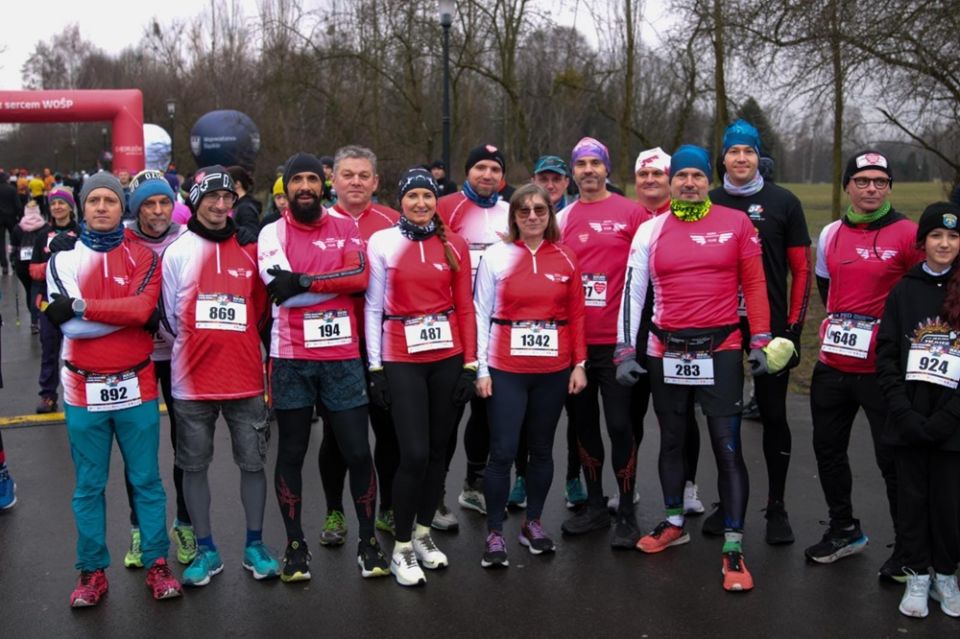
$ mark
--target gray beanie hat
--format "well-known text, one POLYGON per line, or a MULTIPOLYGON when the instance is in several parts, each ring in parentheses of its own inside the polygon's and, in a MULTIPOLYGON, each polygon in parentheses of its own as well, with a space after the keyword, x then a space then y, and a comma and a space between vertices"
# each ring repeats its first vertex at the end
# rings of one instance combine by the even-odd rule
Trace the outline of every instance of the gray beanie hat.
POLYGON ((82 186, 79 199, 77 203, 82 213, 88 195, 94 190, 100 188, 106 188, 112 190, 117 196, 122 205, 126 208, 126 197, 121 184, 117 177, 106 171, 101 171, 85 179, 82 186))

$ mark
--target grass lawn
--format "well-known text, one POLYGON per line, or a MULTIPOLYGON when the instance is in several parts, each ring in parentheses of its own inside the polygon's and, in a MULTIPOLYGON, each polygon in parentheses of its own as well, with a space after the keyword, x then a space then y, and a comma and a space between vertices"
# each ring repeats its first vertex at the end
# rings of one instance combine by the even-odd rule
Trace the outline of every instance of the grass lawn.
MULTIPOLYGON (((808 394, 810 385, 813 367, 816 361, 819 348, 818 337, 818 328, 825 315, 824 307, 817 292, 815 279, 812 279, 812 285, 809 308, 802 340, 801 363, 791 374, 791 391, 808 394)), ((947 199, 948 195, 946 186, 939 182, 927 182, 923 183, 895 183, 890 199, 895 209, 913 219, 917 220, 925 207, 930 203, 947 199)), ((798 196, 803 205, 811 237, 815 244, 821 229, 832 220, 830 208, 831 192, 831 184, 781 184, 798 196)), ((812 249, 811 265, 815 264, 815 245, 812 249)), ((846 206, 845 198, 842 205, 846 206)))

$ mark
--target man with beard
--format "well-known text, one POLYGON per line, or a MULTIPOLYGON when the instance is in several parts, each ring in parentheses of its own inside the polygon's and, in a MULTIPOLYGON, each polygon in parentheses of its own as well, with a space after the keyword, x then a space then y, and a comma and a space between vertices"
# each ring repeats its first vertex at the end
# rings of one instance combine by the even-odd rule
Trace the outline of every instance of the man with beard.
POLYGON ((366 379, 359 352, 358 327, 354 303, 349 295, 365 290, 369 274, 360 235, 354 222, 330 214, 321 207, 324 167, 312 154, 297 153, 286 162, 283 179, 290 206, 278 221, 262 229, 258 249, 259 270, 273 304, 270 352, 270 394, 278 424, 279 440, 275 481, 277 496, 288 539, 281 578, 286 582, 310 579, 310 556, 301 526, 302 486, 301 470, 308 446, 314 405, 321 400, 350 473, 350 483, 360 530, 358 560, 363 576, 389 575, 389 568, 373 533, 377 486, 368 443, 366 379))

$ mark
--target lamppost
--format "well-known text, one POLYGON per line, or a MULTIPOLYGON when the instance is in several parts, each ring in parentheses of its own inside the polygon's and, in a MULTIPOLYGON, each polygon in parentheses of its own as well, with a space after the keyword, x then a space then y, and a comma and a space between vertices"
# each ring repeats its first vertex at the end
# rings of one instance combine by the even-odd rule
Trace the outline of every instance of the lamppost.
POLYGON ((107 127, 101 127, 102 142, 102 146, 100 163, 100 167, 104 170, 109 170, 106 165, 107 157, 107 135, 108 131, 107 127))
POLYGON ((455 0, 439 0, 439 17, 441 26, 443 30, 443 89, 442 112, 442 157, 448 177, 451 171, 450 154, 450 96, 449 35, 455 9, 455 0))
POLYGON ((174 157, 175 143, 175 126, 176 104, 176 100, 170 98, 165 101, 167 114, 170 120, 170 129, 171 145, 170 162, 175 163, 174 157))

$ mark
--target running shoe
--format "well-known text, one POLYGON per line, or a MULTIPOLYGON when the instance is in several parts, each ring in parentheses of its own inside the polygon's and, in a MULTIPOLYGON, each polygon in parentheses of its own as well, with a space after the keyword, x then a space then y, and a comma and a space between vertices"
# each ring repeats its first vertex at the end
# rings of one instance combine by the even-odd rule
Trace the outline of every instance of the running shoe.
POLYGON ((310 580, 311 578, 309 563, 312 557, 304 540, 295 540, 288 543, 284 556, 281 577, 282 582, 296 582, 310 580))
POLYGON ((709 516, 703 521, 701 529, 702 534, 709 536, 720 536, 724 534, 725 528, 723 507, 721 502, 714 502, 712 505, 713 510, 709 516))
MULTIPOLYGON (((607 499, 607 508, 611 515, 615 515, 619 510, 620 497, 619 493, 607 499)), ((640 498, 639 493, 635 491, 633 494, 633 503, 635 504, 639 503, 640 498)))
POLYGON ((683 526, 677 526, 666 520, 659 523, 652 532, 640 538, 635 547, 640 551, 651 554, 661 552, 670 547, 689 543, 690 537, 683 526))
POLYGON ((555 543, 544 531, 539 520, 531 520, 526 522, 522 525, 519 537, 519 543, 527 548, 531 554, 536 555, 547 553, 551 553, 555 551, 555 543))
POLYGON ((323 528, 320 533, 319 542, 321 546, 339 546, 345 543, 348 532, 343 512, 337 510, 333 510, 327 515, 323 528))
POLYGON ((634 549, 642 535, 637 527, 635 514, 631 511, 629 514, 621 513, 616 516, 613 535, 611 539, 611 547, 617 549, 634 549))
POLYGON ((723 583, 723 588, 728 591, 735 592, 739 592, 752 590, 754 586, 753 578, 746 566, 741 552, 734 551, 723 553, 722 567, 723 583))
POLYGON ((182 595, 182 586, 170 570, 164 558, 159 558, 147 572, 146 581, 146 585, 151 589, 152 595, 155 600, 161 600, 179 597, 182 595))
POLYGON ((123 563, 126 568, 142 568, 141 534, 139 528, 131 528, 131 539, 130 546, 124 557, 123 563))
POLYGON ((178 562, 184 565, 189 565, 193 560, 197 553, 197 543, 195 534, 192 526, 179 523, 179 521, 176 521, 171 529, 171 535, 175 543, 177 550, 177 558, 178 562))
POLYGON ((222 572, 224 566, 218 551, 202 546, 198 550, 197 555, 188 567, 184 570, 182 581, 184 585, 199 587, 207 585, 210 581, 212 577, 222 572))
POLYGON ((508 498, 507 506, 510 508, 522 509, 526 508, 527 502, 526 490, 524 477, 518 475, 508 498))
POLYGON ((392 536, 395 535, 395 522, 394 511, 391 509, 380 509, 375 521, 375 525, 376 529, 387 533, 392 536))
POLYGON ((448 509, 445 503, 442 500, 435 513, 431 523, 431 527, 438 530, 447 531, 457 531, 459 524, 458 519, 454 513, 448 509))
POLYGON ((769 503, 766 508, 765 517, 767 521, 765 539, 767 544, 772 545, 778 545, 793 544, 795 539, 783 501, 769 503))
POLYGON ((418 562, 416 553, 413 547, 408 546, 401 549, 395 549, 392 555, 390 569, 398 583, 403 586, 414 586, 421 585, 426 583, 425 575, 418 562))
POLYGON ((931 584, 930 596, 936 601, 940 602, 941 610, 950 617, 960 617, 960 591, 956 575, 947 575, 937 573, 931 584))
POLYGON ((485 499, 483 491, 483 478, 479 478, 472 482, 465 480, 463 485, 463 489, 458 498, 458 502, 462 508, 473 510, 482 514, 486 514, 486 508, 485 499))
POLYGON ((588 497, 579 476, 566 481, 565 492, 566 508, 572 509, 586 502, 588 497))
POLYGON ((77 584, 70 597, 70 606, 75 608, 96 606, 100 601, 108 592, 108 583, 104 569, 98 569, 94 571, 81 571, 77 584))
POLYGON ((41 397, 39 402, 36 407, 35 412, 37 414, 47 414, 57 412, 58 406, 57 397, 41 397))
POLYGON ((760 414, 757 401, 755 396, 752 396, 751 398, 744 408, 742 414, 742 419, 754 421, 760 421, 760 414))
POLYGON ((270 550, 260 541, 247 545, 244 551, 243 567, 251 572, 255 580, 261 580, 278 577, 281 572, 281 567, 279 562, 270 550))
POLYGON ((429 533, 421 536, 414 536, 413 541, 413 547, 417 558, 422 566, 431 570, 448 567, 448 558, 436 545, 429 533))
POLYGON ((899 604, 899 611, 906 616, 920 618, 924 618, 928 616, 928 598, 930 597, 931 585, 931 579, 929 574, 920 575, 910 570, 907 575, 907 579, 904 593, 899 604))
POLYGON ((481 566, 484 568, 491 568, 508 567, 509 563, 506 550, 506 543, 500 531, 490 531, 485 542, 485 551, 481 560, 481 566))
POLYGON ((10 475, 8 468, 4 465, 0 470, 0 511, 10 509, 15 505, 17 500, 16 495, 16 483, 10 475))
POLYGON ((878 572, 878 580, 890 583, 907 584, 907 575, 904 571, 903 561, 896 549, 891 556, 883 563, 878 572))
POLYGON ((809 547, 805 551, 807 561, 824 564, 832 563, 840 559, 863 551, 868 544, 868 538, 860 528, 859 521, 855 520, 853 530, 842 530, 831 525, 819 543, 809 547))
POLYGON ((37 335, 41 332, 40 331, 39 325, 35 323, 31 323, 30 329, 31 335, 37 335))
POLYGON ((685 484, 683 496, 683 506, 685 515, 699 515, 704 513, 705 509, 701 501, 698 496, 698 488, 695 483, 688 481, 685 484))
POLYGON ((592 504, 588 502, 584 507, 567 519, 561 525, 561 529, 564 534, 575 535, 582 534, 596 530, 607 528, 611 525, 611 518, 610 514, 604 506, 592 504))
POLYGON ((367 578, 373 577, 386 576, 390 574, 390 568, 389 564, 381 549, 375 537, 368 540, 360 540, 358 544, 358 553, 357 560, 361 570, 362 577, 367 578))

